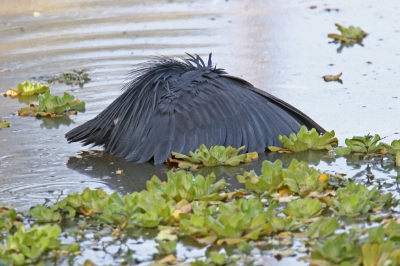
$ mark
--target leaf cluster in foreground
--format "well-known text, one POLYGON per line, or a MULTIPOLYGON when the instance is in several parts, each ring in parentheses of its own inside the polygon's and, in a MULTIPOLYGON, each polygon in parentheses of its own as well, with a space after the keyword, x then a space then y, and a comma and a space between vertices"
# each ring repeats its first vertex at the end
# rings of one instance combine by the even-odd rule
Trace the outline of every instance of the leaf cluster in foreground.
MULTIPOLYGON (((302 242, 310 247, 311 255, 308 259, 312 265, 334 265, 342 263, 361 265, 370 258, 374 261, 382 260, 386 263, 400 262, 396 250, 400 247, 398 241, 400 233, 400 224, 394 221, 383 224, 385 233, 378 242, 375 231, 360 231, 349 233, 334 234, 344 227, 340 217, 357 216, 367 213, 378 215, 382 208, 393 206, 398 203, 390 193, 383 194, 375 187, 369 189, 363 185, 350 182, 339 188, 329 175, 294 159, 288 168, 282 168, 282 162, 278 160, 273 163, 265 160, 260 177, 254 171, 238 177, 247 188, 230 192, 224 179, 217 181, 214 175, 202 176, 184 172, 168 172, 168 182, 163 182, 155 176, 147 182, 147 189, 140 192, 129 193, 122 197, 117 193, 107 194, 102 189, 94 190, 86 189, 81 193, 71 194, 49 206, 37 205, 30 210, 30 214, 39 222, 50 223, 58 223, 64 220, 86 221, 88 216, 94 224, 99 223, 109 227, 112 236, 117 238, 125 234, 126 230, 140 230, 148 228, 158 229, 157 242, 158 253, 172 257, 178 241, 186 237, 191 237, 202 245, 223 244, 245 249, 254 241, 259 242, 273 243, 287 248, 272 254, 283 257, 294 253, 290 251, 294 236, 304 231, 302 242), (389 254, 383 255, 378 252, 386 248, 389 254)), ((26 248, 14 248, 16 239, 22 243, 29 231, 18 221, 15 210, 9 210, 0 215, 0 227, 3 237, 0 243, 3 254, 15 254, 4 259, 8 263, 27 263, 50 259, 49 246, 53 250, 65 250, 56 254, 60 256, 77 252, 79 245, 75 244, 69 248, 61 245, 59 234, 54 234, 51 241, 34 238, 36 243, 26 248)), ((222 261, 237 263, 244 260, 246 256, 232 257, 215 253, 207 262, 216 264, 222 261)), ((35 237, 49 238, 41 232, 59 231, 49 227, 37 226, 30 229, 35 231, 35 237)), ((191 265, 205 265, 199 260, 191 265)))

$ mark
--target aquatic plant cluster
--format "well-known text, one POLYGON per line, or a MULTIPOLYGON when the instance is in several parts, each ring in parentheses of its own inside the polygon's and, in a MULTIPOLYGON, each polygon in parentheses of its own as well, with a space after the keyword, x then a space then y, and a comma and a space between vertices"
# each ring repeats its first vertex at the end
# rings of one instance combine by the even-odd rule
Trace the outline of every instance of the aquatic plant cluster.
MULTIPOLYGON (((337 174, 331 175, 294 159, 287 168, 283 168, 282 161, 264 161, 260 175, 252 171, 236 176, 244 188, 230 192, 229 185, 224 179, 216 180, 215 174, 204 176, 182 171, 168 171, 168 182, 162 182, 156 175, 146 182, 147 189, 122 196, 116 192, 109 194, 100 189, 94 190, 87 188, 81 193, 71 194, 53 203, 32 207, 29 213, 34 219, 19 214, 13 209, 3 208, 0 212, 0 261, 6 264, 21 265, 25 264, 73 262, 78 259, 87 241, 103 246, 127 243, 127 239, 148 238, 156 241, 158 252, 153 259, 152 265, 256 265, 260 256, 273 256, 280 258, 305 253, 301 260, 313 265, 400 265, 400 218, 389 210, 399 205, 399 201, 390 193, 384 193, 377 187, 367 187, 337 174), (175 256, 177 244, 190 238, 201 246, 216 247, 235 250, 234 255, 219 251, 208 252, 205 257, 186 259, 175 256), (371 223, 369 228, 347 223, 348 218, 371 223), (71 220, 76 225, 69 229, 59 227, 71 220), (261 255, 259 250, 266 250, 261 255)), ((379 144, 380 136, 367 136, 345 140, 351 149, 369 156, 378 151, 396 149, 397 141, 391 146, 379 144)), ((280 138, 287 142, 306 141, 331 150, 327 143, 333 143, 334 133, 328 132, 326 138, 302 130, 300 136, 295 134, 290 138, 280 138)), ((122 264, 140 262, 132 249, 118 251, 113 257, 122 264)), ((235 150, 230 153, 234 158, 239 153, 235 150)), ((220 151, 225 151, 220 147, 213 147, 220 151)), ((285 148, 301 146, 297 144, 285 148)), ((314 145, 308 145, 311 150, 314 145)))
MULTIPOLYGON (((85 103, 77 99, 73 96, 65 92, 62 97, 50 94, 50 87, 44 85, 40 82, 33 83, 26 81, 18 84, 17 89, 12 88, 2 95, 14 98, 21 98, 28 102, 38 101, 38 104, 31 104, 27 107, 24 107, 18 110, 18 115, 21 116, 50 117, 62 117, 71 114, 77 114, 78 111, 85 111, 85 103)), ((4 124, 2 127, 6 127, 4 124)))

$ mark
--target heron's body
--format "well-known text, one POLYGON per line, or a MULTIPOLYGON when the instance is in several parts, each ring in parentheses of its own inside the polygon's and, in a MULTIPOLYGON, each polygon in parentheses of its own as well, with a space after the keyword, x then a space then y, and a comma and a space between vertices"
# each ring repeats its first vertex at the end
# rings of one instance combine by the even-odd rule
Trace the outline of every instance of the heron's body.
POLYGON ((306 115, 294 107, 268 93, 256 88, 245 80, 228 75, 223 69, 212 68, 211 54, 207 66, 199 56, 194 57, 189 55, 191 58, 180 61, 164 57, 145 64, 131 73, 133 80, 125 86, 125 92, 95 118, 75 128, 66 134, 68 142, 81 141, 85 144, 104 145, 107 152, 137 163, 145 162, 153 158, 156 164, 163 163, 172 151, 185 154, 196 149, 202 144, 209 146, 220 145, 238 147, 245 145, 247 151, 264 152, 267 146, 273 145, 279 146, 278 136, 298 132, 302 124, 321 133, 326 131, 306 115))

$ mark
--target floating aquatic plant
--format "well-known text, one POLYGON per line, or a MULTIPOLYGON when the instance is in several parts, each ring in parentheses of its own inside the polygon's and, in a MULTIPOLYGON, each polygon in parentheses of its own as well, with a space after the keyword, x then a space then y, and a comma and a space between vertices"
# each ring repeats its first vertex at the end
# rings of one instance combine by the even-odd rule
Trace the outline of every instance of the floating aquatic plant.
POLYGON ((376 153, 383 149, 382 148, 382 147, 378 142, 383 139, 377 134, 373 136, 369 134, 368 135, 362 136, 355 136, 351 139, 346 138, 345 142, 347 146, 348 147, 338 147, 334 149, 334 151, 338 156, 348 155, 351 153, 359 153, 363 154, 368 155, 372 153, 376 153))
POLYGON ((170 162, 178 163, 179 168, 184 169, 190 169, 192 170, 202 166, 214 166, 221 165, 234 166, 240 163, 245 162, 250 162, 250 161, 258 158, 258 153, 254 152, 243 154, 237 155, 246 148, 243 146, 238 149, 232 147, 216 146, 212 146, 208 149, 205 145, 201 145, 195 152, 189 152, 189 156, 173 152, 172 153, 175 159, 169 159, 169 163, 170 162))
POLYGON ((352 240, 347 233, 343 233, 336 237, 325 241, 321 243, 316 243, 311 254, 311 265, 341 265, 345 266, 356 265, 356 263, 361 256, 360 252, 360 248, 357 242, 352 240))
POLYGON ((8 96, 13 97, 20 95, 21 96, 29 96, 41 94, 48 92, 51 89, 47 86, 46 86, 39 82, 34 83, 28 82, 30 81, 26 81, 18 84, 17 89, 13 88, 12 88, 5 93, 4 96, 8 96))
POLYGON ((59 237, 61 233, 61 229, 57 224, 53 225, 48 224, 43 226, 34 225, 29 231, 23 226, 19 227, 14 234, 7 235, 6 243, 3 245, 0 244, 0 262, 3 262, 7 264, 15 265, 36 264, 40 259, 40 257, 51 251, 54 253, 58 250, 62 251, 66 254, 79 250, 79 245, 76 244, 72 245, 61 245, 61 241, 59 237))
POLYGON ((370 190, 362 184, 355 184, 354 182, 350 182, 345 188, 339 188, 337 191, 337 199, 333 201, 334 208, 332 209, 337 215, 342 216, 347 216, 354 217, 368 212, 375 209, 380 210, 383 206, 392 204, 393 197, 391 193, 388 193, 381 195, 377 187, 374 187, 370 190))
MULTIPOLYGON (((398 206, 398 201, 389 193, 381 193, 377 187, 369 188, 351 181, 338 188, 330 185, 331 176, 294 159, 286 170, 283 166, 280 160, 273 162, 264 161, 261 176, 249 171, 239 178, 245 182, 247 189, 231 192, 226 191, 227 184, 225 180, 216 181, 214 173, 206 177, 184 172, 168 171, 168 180, 163 182, 155 176, 147 182, 147 190, 129 193, 122 197, 116 192, 109 194, 100 189, 92 190, 87 188, 81 193, 70 194, 65 198, 47 206, 38 205, 30 210, 30 214, 39 222, 56 222, 72 218, 78 223, 78 229, 68 235, 73 236, 77 242, 85 240, 89 226, 93 228, 89 235, 94 234, 96 240, 101 238, 97 231, 101 229, 116 239, 124 242, 133 231, 140 238, 156 239, 158 254, 170 254, 155 263, 178 263, 174 255, 177 244, 185 236, 192 237, 202 245, 231 245, 242 255, 234 257, 215 254, 214 260, 208 258, 204 261, 197 260, 193 265, 217 265, 221 263, 239 262, 248 265, 246 258, 238 249, 251 256, 252 246, 261 243, 283 247, 270 255, 279 257, 292 256, 296 254, 291 247, 295 238, 301 236, 306 244, 305 249, 311 252, 310 265, 355 265, 363 263, 394 265, 399 262, 398 251, 400 247, 400 224, 396 219, 386 216, 380 225, 369 229, 351 228, 346 234, 334 235, 339 226, 340 216, 353 216, 381 210, 385 206, 398 206), (327 210, 329 206, 335 217, 321 217, 322 211, 327 210), (145 232, 154 232, 148 237, 145 232), (282 200, 285 196, 291 200, 282 200), (308 234, 309 240, 304 240, 308 234)), ((12 235, 20 228, 21 224, 15 211, 0 209, 0 252, 8 243, 2 236, 12 235)), ((17 263, 19 259, 26 264, 47 261, 49 252, 45 251, 34 260, 25 256, 22 261, 20 252, 7 252, 16 254, 12 262, 17 263)), ((0 263, 10 263, 7 256, 5 261, 0 255, 0 263)), ((60 248, 61 252, 70 253, 69 248, 60 248)), ((80 244, 75 244, 71 249, 77 250, 80 244)), ((27 254, 37 254, 32 248, 27 254)), ((58 234, 57 241, 63 239, 58 234)))
POLYGON ((300 130, 297 134, 293 133, 288 136, 290 137, 279 135, 279 141, 283 144, 283 148, 279 147, 272 146, 268 146, 268 149, 274 152, 279 152, 283 153, 292 152, 299 152, 309 150, 332 150, 332 146, 337 146, 338 140, 335 136, 335 132, 333 130, 322 135, 319 135, 315 129, 307 130, 306 126, 302 126, 300 130))
POLYGON ((17 113, 21 116, 26 116, 49 117, 57 117, 62 116, 68 114, 75 114, 79 111, 84 111, 85 103, 77 99, 75 101, 75 97, 65 92, 63 96, 61 97, 55 95, 51 95, 48 90, 46 93, 39 95, 39 105, 33 105, 32 103, 30 107, 21 108, 17 113))
POLYGON ((336 41, 338 41, 346 43, 354 43, 359 42, 360 44, 365 36, 369 35, 359 27, 349 26, 348 28, 344 27, 339 24, 335 24, 338 29, 341 33, 341 35, 337 34, 328 34, 328 37, 333 39, 336 41))
POLYGON ((389 153, 395 155, 395 164, 398 166, 400 166, 400 140, 393 140, 391 144, 392 145, 389 145, 385 143, 381 143, 381 146, 389 153))
POLYGON ((214 201, 223 199, 226 195, 218 193, 228 185, 224 179, 222 179, 216 182, 215 174, 211 174, 206 177, 198 174, 195 178, 192 173, 187 173, 184 171, 175 172, 169 171, 167 175, 168 179, 168 183, 163 183, 157 176, 153 176, 150 181, 146 182, 147 189, 150 191, 158 191, 178 202, 183 199, 190 201, 196 200, 207 201, 214 201))
POLYGON ((49 83, 59 82, 60 83, 64 83, 68 85, 78 85, 81 87, 85 84, 89 82, 91 79, 90 79, 86 69, 78 69, 71 72, 68 72, 64 73, 61 75, 57 75, 52 77, 48 77, 46 78, 49 83))
POLYGON ((282 162, 277 159, 274 163, 267 161, 263 161, 262 175, 258 176, 254 171, 246 172, 242 175, 237 176, 239 183, 245 183, 246 189, 255 193, 259 196, 266 196, 278 192, 282 195, 288 194, 291 195, 299 195, 303 198, 312 192, 323 192, 329 185, 329 176, 310 166, 304 162, 300 162, 295 159, 294 158, 287 169, 282 169, 282 162))
POLYGON ((321 203, 319 200, 310 198, 305 198, 307 199, 298 199, 288 203, 287 207, 286 208, 283 212, 288 215, 301 219, 306 219, 318 216, 324 210, 325 204, 321 203))

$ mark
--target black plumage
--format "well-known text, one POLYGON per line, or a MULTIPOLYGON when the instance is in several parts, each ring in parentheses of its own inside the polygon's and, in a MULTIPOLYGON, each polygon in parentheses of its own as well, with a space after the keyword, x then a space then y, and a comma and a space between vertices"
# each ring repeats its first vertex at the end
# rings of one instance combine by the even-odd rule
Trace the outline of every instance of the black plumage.
POLYGON ((305 114, 289 104, 264 91, 258 89, 248 82, 240 78, 228 75, 224 70, 213 67, 210 53, 207 65, 198 55, 194 56, 188 54, 188 58, 177 60, 166 57, 159 57, 132 71, 129 76, 133 80, 124 86, 124 92, 100 114, 91 120, 69 131, 66 136, 69 142, 81 141, 85 144, 104 145, 106 151, 115 155, 137 163, 142 163, 154 158, 154 164, 163 163, 172 151, 187 154, 203 144, 208 146, 220 145, 238 147, 245 145, 247 151, 264 152, 268 145, 280 146, 278 139, 279 134, 288 135, 293 132, 298 132, 302 124, 309 128, 314 128, 322 134, 325 130, 305 114))

